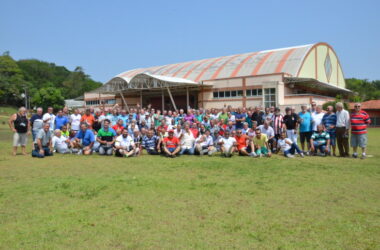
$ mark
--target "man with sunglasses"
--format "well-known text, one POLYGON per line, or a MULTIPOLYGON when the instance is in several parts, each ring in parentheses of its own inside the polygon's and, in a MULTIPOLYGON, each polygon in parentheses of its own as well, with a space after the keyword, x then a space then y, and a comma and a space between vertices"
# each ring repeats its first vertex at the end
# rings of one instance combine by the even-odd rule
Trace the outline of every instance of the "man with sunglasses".
POLYGON ((367 126, 371 121, 369 116, 365 111, 361 110, 361 104, 357 102, 354 106, 355 110, 351 113, 350 123, 351 121, 351 145, 353 148, 353 157, 356 158, 358 157, 357 148, 361 147, 362 151, 362 155, 361 159, 365 159, 366 157, 367 134, 367 126))

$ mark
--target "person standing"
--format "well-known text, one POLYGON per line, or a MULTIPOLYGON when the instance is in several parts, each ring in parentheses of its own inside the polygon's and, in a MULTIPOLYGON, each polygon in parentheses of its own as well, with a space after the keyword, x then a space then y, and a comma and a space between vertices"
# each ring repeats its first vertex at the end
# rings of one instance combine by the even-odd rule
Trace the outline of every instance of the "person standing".
POLYGON ((30 120, 32 135, 33 141, 34 141, 39 130, 42 129, 43 125, 43 109, 40 107, 37 108, 37 113, 32 115, 32 116, 30 120))
POLYGON ((18 112, 18 113, 13 114, 10 118, 8 123, 10 128, 14 133, 13 140, 13 155, 16 156, 18 146, 21 146, 23 156, 24 155, 26 155, 26 150, 27 138, 30 133, 30 123, 27 118, 26 115, 26 111, 25 107, 21 107, 18 112))
POLYGON ((339 102, 337 103, 336 104, 336 115, 337 119, 336 126, 336 134, 337 144, 340 156, 341 157, 348 157, 349 155, 349 143, 348 143, 350 124, 350 116, 348 112, 348 111, 343 108, 343 103, 339 102))
POLYGON ((317 106, 316 107, 315 112, 313 112, 311 113, 312 123, 312 128, 313 132, 317 132, 317 126, 321 124, 322 123, 322 119, 324 115, 324 113, 321 106, 319 105, 317 106))
POLYGON ((298 136, 297 135, 299 120, 299 118, 297 114, 293 113, 292 112, 291 108, 288 107, 284 110, 286 111, 286 115, 283 118, 284 125, 286 130, 287 136, 293 143, 297 144, 297 140, 298 136))
POLYGON ((301 109, 302 110, 298 115, 300 119, 300 127, 299 125, 300 131, 300 139, 302 151, 305 153, 305 142, 306 140, 308 150, 306 153, 307 155, 310 149, 310 140, 312 135, 311 126, 311 113, 307 110, 307 106, 302 104, 301 109))
MULTIPOLYGON (((337 120, 336 115, 333 111, 333 106, 328 106, 327 109, 327 114, 326 112, 322 119, 322 123, 330 137, 330 145, 332 149, 333 156, 336 156, 336 122, 337 120)), ((331 152, 331 151, 332 150, 328 151, 331 152)))
POLYGON ((48 122, 50 125, 49 129, 52 131, 54 130, 55 120, 55 115, 53 113, 53 109, 52 107, 48 107, 47 111, 48 112, 44 114, 43 118, 43 122, 46 123, 48 122))
POLYGON ((81 115, 79 111, 79 109, 75 109, 74 114, 71 114, 70 117, 71 130, 75 130, 73 131, 78 132, 80 128, 81 115))
POLYGON ((367 125, 371 123, 371 121, 369 115, 363 110, 361 110, 361 104, 357 102, 354 106, 355 110, 351 113, 350 123, 351 121, 351 145, 353 148, 353 157, 356 158, 358 157, 357 148, 361 147, 362 151, 362 155, 361 159, 365 159, 366 157, 367 134, 367 125))
POLYGON ((55 118, 55 129, 57 129, 61 130, 62 126, 63 126, 67 125, 69 121, 67 117, 65 116, 64 115, 63 111, 61 110, 59 110, 56 117, 55 118))

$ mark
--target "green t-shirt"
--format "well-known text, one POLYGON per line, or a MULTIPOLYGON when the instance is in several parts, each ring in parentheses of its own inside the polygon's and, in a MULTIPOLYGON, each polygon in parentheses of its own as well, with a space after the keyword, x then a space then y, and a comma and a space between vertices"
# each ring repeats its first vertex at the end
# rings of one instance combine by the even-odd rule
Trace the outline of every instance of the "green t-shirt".
POLYGON ((115 131, 111 128, 107 128, 109 129, 106 131, 102 128, 98 131, 97 136, 97 137, 101 138, 101 140, 105 141, 110 142, 112 141, 114 136, 116 136, 116 135, 115 131))

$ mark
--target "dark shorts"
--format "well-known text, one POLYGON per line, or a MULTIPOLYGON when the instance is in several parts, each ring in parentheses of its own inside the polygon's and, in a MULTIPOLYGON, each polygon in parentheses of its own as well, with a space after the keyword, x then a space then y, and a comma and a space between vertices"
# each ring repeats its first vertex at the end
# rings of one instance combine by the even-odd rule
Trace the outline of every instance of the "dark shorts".
POLYGON ((310 131, 308 132, 300 132, 300 142, 303 143, 305 142, 306 139, 309 144, 312 134, 312 132, 310 131))

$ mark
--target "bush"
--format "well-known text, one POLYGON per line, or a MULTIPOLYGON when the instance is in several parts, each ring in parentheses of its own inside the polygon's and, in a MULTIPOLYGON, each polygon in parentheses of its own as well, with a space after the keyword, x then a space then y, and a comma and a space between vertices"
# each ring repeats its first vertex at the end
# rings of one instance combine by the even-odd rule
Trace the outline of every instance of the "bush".
MULTIPOLYGON (((335 105, 337 102, 341 102, 342 101, 338 100, 334 100, 336 101, 332 101, 324 103, 322 107, 323 107, 323 110, 327 110, 328 105, 329 106, 333 106, 335 111, 335 105)), ((349 108, 347 103, 346 102, 342 102, 343 104, 344 108, 344 109, 348 110, 349 108)))

